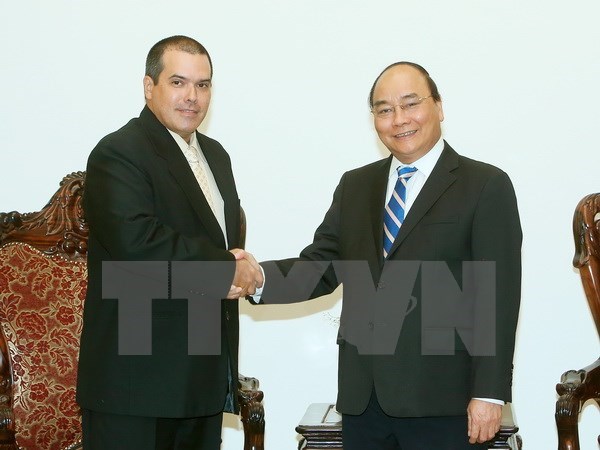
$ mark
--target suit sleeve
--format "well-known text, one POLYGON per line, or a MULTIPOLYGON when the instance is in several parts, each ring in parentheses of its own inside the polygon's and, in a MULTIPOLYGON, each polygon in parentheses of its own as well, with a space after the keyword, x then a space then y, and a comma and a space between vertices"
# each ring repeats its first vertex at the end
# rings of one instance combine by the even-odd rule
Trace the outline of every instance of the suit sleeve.
POLYGON ((472 232, 472 254, 475 261, 495 261, 496 351, 495 356, 473 356, 472 375, 472 397, 494 398, 511 402, 512 364, 521 292, 521 255, 522 233, 514 189, 507 175, 503 171, 490 178, 484 187, 474 216, 472 232))

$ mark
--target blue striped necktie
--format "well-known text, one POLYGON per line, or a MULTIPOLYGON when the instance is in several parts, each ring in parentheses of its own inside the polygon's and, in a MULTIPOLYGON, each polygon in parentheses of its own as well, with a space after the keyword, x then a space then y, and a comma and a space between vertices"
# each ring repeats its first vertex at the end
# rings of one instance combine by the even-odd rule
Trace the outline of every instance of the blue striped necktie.
POLYGON ((409 178, 413 176, 417 169, 413 167, 406 166, 398 169, 398 179, 391 197, 385 208, 384 215, 383 250, 384 258, 387 258, 388 254, 399 231, 400 227, 404 220, 405 214, 406 186, 409 178))

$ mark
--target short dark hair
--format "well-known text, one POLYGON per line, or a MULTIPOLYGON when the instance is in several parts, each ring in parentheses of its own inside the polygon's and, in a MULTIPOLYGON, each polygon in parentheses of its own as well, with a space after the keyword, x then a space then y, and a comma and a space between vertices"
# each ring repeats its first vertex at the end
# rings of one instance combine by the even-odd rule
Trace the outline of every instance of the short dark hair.
POLYGON ((406 65, 414 68, 417 70, 425 77, 433 99, 437 102, 441 101, 441 97, 436 84, 430 76, 428 72, 423 67, 418 64, 411 62, 405 61, 401 61, 392 64, 385 68, 379 75, 374 82, 372 86, 370 91, 368 100, 370 109, 373 107, 373 99, 374 91, 378 81, 385 72, 390 69, 396 66, 402 65, 406 65))
POLYGON ((155 44, 150 50, 146 59, 145 75, 150 77, 156 85, 158 82, 159 76, 164 68, 162 57, 165 51, 174 49, 192 54, 206 55, 208 57, 211 73, 211 79, 213 72, 212 61, 208 52, 204 46, 194 39, 186 36, 178 35, 163 39, 155 44))

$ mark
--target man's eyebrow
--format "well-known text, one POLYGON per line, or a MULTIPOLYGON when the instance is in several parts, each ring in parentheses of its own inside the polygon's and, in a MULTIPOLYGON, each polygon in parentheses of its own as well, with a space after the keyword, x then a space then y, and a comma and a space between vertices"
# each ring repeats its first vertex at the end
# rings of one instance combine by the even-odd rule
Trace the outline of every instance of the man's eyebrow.
MULTIPOLYGON (((190 79, 182 75, 176 74, 174 74, 170 76, 169 79, 178 79, 186 81, 190 81, 190 79)), ((206 78, 208 79, 202 79, 197 82, 201 83, 211 83, 211 78, 206 78)))
POLYGON ((373 107, 380 106, 380 105, 389 104, 389 102, 385 100, 378 100, 373 103, 373 107))
MULTIPOLYGON (((414 93, 409 93, 411 94, 406 94, 401 96, 400 98, 401 100, 408 99, 417 98, 419 97, 418 94, 414 93)), ((373 103, 373 107, 387 104, 391 104, 389 101, 385 100, 378 100, 373 103)))
POLYGON ((418 98, 419 96, 419 95, 415 93, 411 93, 409 94, 408 94, 401 96, 402 99, 411 98, 418 98))

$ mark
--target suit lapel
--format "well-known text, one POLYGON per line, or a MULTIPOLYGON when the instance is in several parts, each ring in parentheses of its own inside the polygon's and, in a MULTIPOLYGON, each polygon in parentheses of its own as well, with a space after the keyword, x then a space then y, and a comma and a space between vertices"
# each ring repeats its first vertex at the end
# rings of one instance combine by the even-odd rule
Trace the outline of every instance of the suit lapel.
POLYGON ((176 142, 167 130, 146 106, 140 115, 140 118, 157 154, 162 158, 166 160, 167 166, 175 181, 181 188, 188 199, 191 206, 206 229, 211 238, 220 245, 225 246, 223 235, 222 231, 185 157, 176 142))
POLYGON ((231 170, 227 161, 215 149, 202 134, 197 133, 197 138, 206 159, 208 163, 224 203, 224 214, 225 218, 228 244, 230 248, 238 247, 240 222, 239 201, 236 190, 234 189, 235 183, 231 176, 231 170))
POLYGON ((410 209, 390 250, 390 256, 400 246, 402 242, 410 233, 423 217, 456 179, 452 171, 458 167, 458 155, 446 142, 444 148, 440 157, 433 170, 410 209))

